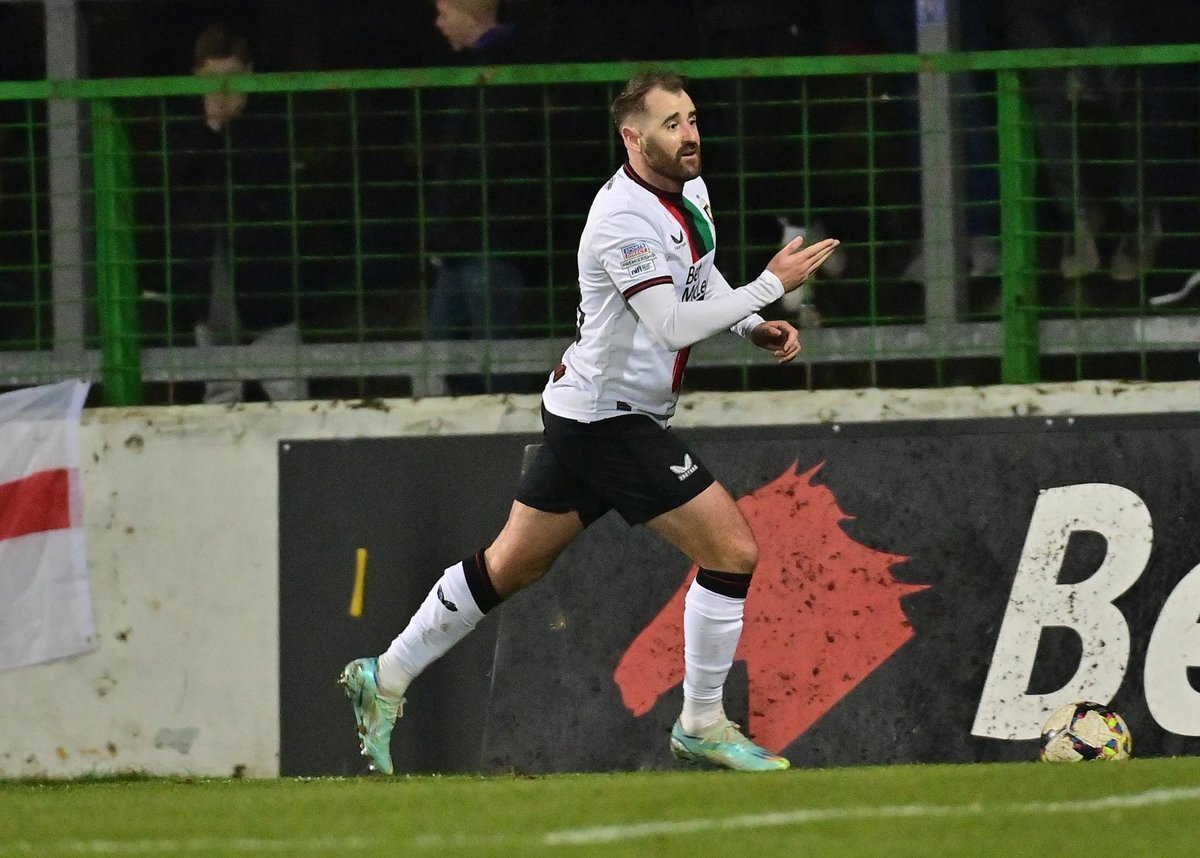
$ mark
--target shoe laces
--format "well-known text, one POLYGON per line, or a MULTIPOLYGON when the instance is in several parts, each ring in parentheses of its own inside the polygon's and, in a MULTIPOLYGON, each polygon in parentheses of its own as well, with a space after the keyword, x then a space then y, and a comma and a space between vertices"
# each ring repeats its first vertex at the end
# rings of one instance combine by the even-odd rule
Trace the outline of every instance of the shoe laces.
POLYGON ((727 718, 717 722, 705 731, 701 738, 707 741, 731 744, 752 744, 748 738, 741 730, 741 726, 727 718))
POLYGON ((400 717, 402 714, 405 698, 392 698, 376 693, 375 698, 379 709, 394 720, 400 717))

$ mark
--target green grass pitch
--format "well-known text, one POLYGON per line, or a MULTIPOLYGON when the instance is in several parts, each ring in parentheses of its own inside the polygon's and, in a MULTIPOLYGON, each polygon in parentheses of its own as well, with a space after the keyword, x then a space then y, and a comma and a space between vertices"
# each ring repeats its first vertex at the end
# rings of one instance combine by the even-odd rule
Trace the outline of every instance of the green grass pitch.
POLYGON ((752 775, 695 770, 529 777, 420 777, 270 780, 130 779, 0 783, 0 856, 113 855, 239 856, 260 854, 352 856, 528 855, 645 856, 749 855, 754 856, 986 856, 1097 855, 1195 856, 1200 837, 1200 758, 1157 758, 1116 763, 917 765, 808 770, 752 775))

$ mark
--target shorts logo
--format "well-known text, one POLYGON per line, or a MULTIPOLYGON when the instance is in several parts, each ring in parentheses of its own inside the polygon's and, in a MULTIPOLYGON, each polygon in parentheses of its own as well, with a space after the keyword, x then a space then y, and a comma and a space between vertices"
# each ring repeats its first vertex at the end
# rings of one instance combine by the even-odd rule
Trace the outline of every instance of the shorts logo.
POLYGON ((685 453, 685 457, 682 465, 670 465, 669 468, 677 476, 680 481, 684 480, 694 473, 697 469, 698 465, 694 463, 690 454, 685 453))

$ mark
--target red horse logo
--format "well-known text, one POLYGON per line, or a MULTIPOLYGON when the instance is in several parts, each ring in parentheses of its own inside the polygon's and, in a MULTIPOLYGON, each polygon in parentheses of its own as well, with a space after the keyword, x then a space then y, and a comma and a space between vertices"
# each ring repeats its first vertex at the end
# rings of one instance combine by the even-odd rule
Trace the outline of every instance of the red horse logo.
MULTIPOLYGON (((849 538, 840 524, 848 519, 828 487, 811 483, 821 464, 798 476, 795 462, 779 478, 737 501, 759 542, 760 557, 747 602, 744 628, 736 658, 746 661, 750 692, 750 729, 756 741, 772 752, 781 752, 913 636, 900 603, 901 598, 926 587, 903 584, 891 576, 890 567, 908 558, 871 549, 849 538)), ((626 707, 637 717, 648 713, 661 695, 683 680, 683 610, 685 594, 698 569, 694 566, 670 601, 630 645, 613 674, 626 707)))

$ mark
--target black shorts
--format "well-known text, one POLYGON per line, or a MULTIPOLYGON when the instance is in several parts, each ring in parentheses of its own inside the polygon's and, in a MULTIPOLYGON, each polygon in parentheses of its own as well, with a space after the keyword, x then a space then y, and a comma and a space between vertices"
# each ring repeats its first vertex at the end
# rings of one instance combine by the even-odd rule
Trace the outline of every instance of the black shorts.
POLYGON ((646 415, 629 414, 585 424, 549 413, 543 407, 544 443, 537 449, 520 477, 515 499, 530 507, 552 513, 577 511, 586 526, 613 508, 630 524, 642 523, 691 501, 715 481, 708 470, 681 440, 646 415))

